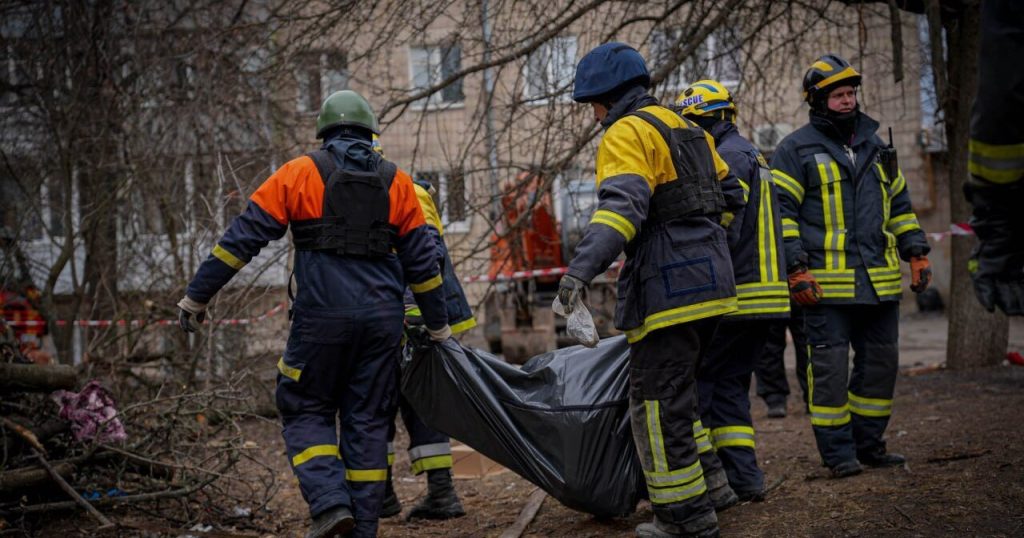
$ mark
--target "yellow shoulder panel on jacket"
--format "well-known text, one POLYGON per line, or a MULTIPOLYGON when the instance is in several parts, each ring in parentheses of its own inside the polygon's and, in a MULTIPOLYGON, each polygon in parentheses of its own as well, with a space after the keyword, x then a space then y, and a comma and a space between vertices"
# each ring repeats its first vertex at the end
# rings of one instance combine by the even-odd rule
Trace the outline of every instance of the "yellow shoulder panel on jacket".
POLYGON ((427 225, 431 226, 438 230, 439 233, 442 237, 444 234, 444 228, 438 211, 432 197, 427 190, 420 185, 414 183, 414 189, 426 221, 427 225))

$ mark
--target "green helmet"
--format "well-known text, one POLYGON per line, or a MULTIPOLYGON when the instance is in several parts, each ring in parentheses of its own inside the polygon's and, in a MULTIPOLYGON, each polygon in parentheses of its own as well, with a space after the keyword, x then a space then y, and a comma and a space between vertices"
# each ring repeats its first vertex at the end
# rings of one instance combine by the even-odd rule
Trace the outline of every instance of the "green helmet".
POLYGON ((317 138, 323 138, 325 131, 333 127, 346 125, 362 127, 368 129, 375 134, 379 134, 378 123, 376 117, 369 104, 359 93, 351 90, 342 90, 332 94, 324 101, 317 119, 317 138))

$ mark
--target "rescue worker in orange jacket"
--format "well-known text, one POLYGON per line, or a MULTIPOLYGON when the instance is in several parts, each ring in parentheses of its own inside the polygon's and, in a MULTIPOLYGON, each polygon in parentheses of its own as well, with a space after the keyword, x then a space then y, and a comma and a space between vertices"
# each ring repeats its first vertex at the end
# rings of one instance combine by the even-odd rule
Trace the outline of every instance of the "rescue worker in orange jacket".
POLYGON ((281 414, 287 454, 313 519, 307 538, 327 537, 349 532, 358 537, 375 536, 387 475, 387 439, 389 412, 397 395, 395 368, 404 317, 403 293, 407 285, 414 293, 432 340, 442 341, 450 337, 437 253, 409 175, 373 151, 371 138, 378 130, 377 120, 365 99, 354 91, 336 92, 325 100, 317 120, 317 137, 325 140, 321 149, 285 163, 254 192, 245 211, 235 220, 200 267, 179 304, 181 328, 196 331, 211 298, 270 241, 281 238, 290 226, 295 247, 295 275, 298 288, 286 351, 278 363, 277 406, 281 414), (340 418, 340 442, 335 428, 340 418))

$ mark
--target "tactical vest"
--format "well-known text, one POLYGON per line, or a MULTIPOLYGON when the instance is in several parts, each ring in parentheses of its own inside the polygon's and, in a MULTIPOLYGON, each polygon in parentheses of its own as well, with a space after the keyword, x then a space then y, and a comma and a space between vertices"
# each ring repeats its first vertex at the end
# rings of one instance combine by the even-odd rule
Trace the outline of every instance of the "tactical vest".
POLYGON ((653 126, 660 134, 670 151, 677 179, 657 186, 650 200, 647 222, 653 224, 669 221, 678 218, 691 216, 720 214, 725 208, 724 198, 704 131, 698 127, 672 129, 654 115, 641 109, 628 114, 641 118, 653 126))
POLYGON ((380 258, 391 252, 395 241, 395 233, 389 223, 390 203, 389 191, 398 167, 387 160, 381 159, 376 171, 359 171, 340 168, 331 154, 324 149, 307 154, 313 161, 325 186, 323 198, 322 214, 320 218, 291 222, 292 239, 297 250, 329 251, 338 255, 366 258, 380 258))

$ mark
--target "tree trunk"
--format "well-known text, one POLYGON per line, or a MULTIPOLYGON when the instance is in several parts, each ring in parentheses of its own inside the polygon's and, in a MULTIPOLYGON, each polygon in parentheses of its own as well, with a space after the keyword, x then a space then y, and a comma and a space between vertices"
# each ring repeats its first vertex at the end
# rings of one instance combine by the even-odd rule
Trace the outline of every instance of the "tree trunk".
MULTIPOLYGON (((947 66, 948 92, 942 97, 949 156, 949 181, 952 223, 968 222, 972 209, 963 195, 963 187, 967 177, 967 155, 971 106, 976 92, 977 78, 976 60, 978 56, 980 5, 976 2, 967 2, 957 18, 943 21, 947 37, 947 66)), ((947 349, 947 366, 953 369, 963 369, 997 364, 1005 358, 1008 340, 1008 319, 1000 312, 988 313, 977 300, 967 269, 967 263, 977 239, 972 236, 954 236, 952 238, 952 267, 947 349)))
POLYGON ((77 382, 76 370, 73 366, 61 365, 45 365, 0 363, 0 390, 12 390, 42 392, 48 392, 59 389, 69 389, 74 388, 77 382))

